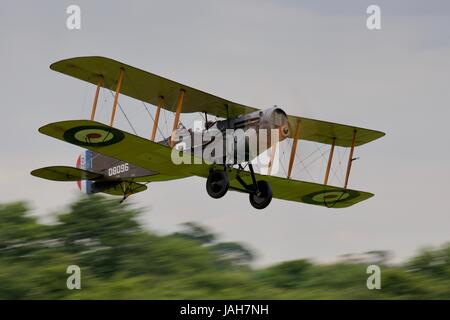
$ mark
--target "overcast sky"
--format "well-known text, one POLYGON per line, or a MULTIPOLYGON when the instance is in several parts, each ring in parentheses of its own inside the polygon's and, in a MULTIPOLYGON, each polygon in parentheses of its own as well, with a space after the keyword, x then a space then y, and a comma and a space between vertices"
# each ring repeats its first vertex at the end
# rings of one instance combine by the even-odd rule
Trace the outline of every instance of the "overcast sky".
MULTIPOLYGON (((374 198, 349 208, 336 210, 276 200, 263 212, 252 209, 245 195, 231 192, 222 200, 210 199, 205 191, 205 181, 199 178, 150 185, 149 190, 133 197, 132 202, 147 209, 144 219, 150 228, 171 233, 181 222, 198 221, 218 232, 225 240, 245 242, 257 251, 260 264, 306 257, 328 262, 341 254, 379 249, 394 251, 398 258, 410 256, 418 247, 440 244, 450 240, 450 212, 447 201, 450 152, 449 124, 450 116, 450 2, 444 1, 194 1, 8 1, 2 1, 0 13, 0 52, 1 132, 0 202, 28 199, 37 215, 58 211, 79 195, 75 183, 58 183, 34 178, 28 173, 35 168, 51 165, 73 165, 81 149, 37 133, 39 127, 53 121, 88 118, 95 87, 50 70, 48 65, 58 60, 76 56, 97 55, 107 56, 231 100, 260 108, 267 108, 276 104, 291 114, 349 124, 384 131, 387 135, 378 141, 356 149, 355 156, 361 157, 353 166, 350 187, 375 193, 374 198), (369 31, 366 27, 366 7, 374 3, 381 7, 381 30, 369 31), (66 9, 72 3, 81 7, 81 30, 68 30, 66 9)), ((140 102, 122 97, 120 102, 143 136, 150 136, 151 124, 140 102)), ((106 121, 111 107, 111 95, 106 91, 99 102, 99 120, 106 121)), ((118 114, 117 126, 130 131, 122 116, 118 114)), ((296 168, 297 178, 309 179, 303 170, 296 168)), ((299 145, 304 155, 315 147, 299 145)))

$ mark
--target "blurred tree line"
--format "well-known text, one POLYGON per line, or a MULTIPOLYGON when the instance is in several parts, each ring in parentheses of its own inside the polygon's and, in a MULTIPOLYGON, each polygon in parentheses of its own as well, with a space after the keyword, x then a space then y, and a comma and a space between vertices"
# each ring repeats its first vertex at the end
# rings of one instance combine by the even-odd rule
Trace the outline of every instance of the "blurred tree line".
POLYGON ((388 265, 388 252, 380 251, 367 252, 364 256, 356 255, 344 256, 338 263, 322 265, 308 260, 287 261, 265 268, 256 269, 249 266, 255 257, 253 252, 243 244, 232 242, 219 242, 216 235, 200 225, 193 223, 184 223, 182 231, 169 235, 158 235, 146 229, 137 221, 141 211, 129 205, 99 196, 84 197, 71 205, 67 212, 60 213, 55 224, 41 224, 30 213, 26 203, 0 204, 0 299, 450 299, 450 243, 438 249, 424 249, 413 258, 399 266, 388 265), (368 290, 366 286, 368 262, 381 265, 381 290, 368 290), (68 290, 66 286, 67 275, 66 270, 69 265, 78 265, 81 269, 81 290, 68 290))

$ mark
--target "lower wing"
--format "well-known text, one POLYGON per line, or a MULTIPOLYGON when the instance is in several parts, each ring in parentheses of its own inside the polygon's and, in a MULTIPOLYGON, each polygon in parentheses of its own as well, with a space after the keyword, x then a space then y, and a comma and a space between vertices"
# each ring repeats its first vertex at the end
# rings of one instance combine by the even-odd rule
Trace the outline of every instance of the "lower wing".
POLYGON ((120 130, 95 121, 83 120, 68 120, 49 124, 40 128, 39 132, 63 141, 88 149, 113 158, 131 163, 142 168, 149 169, 158 172, 158 175, 133 179, 135 181, 160 181, 176 179, 192 176, 184 165, 175 165, 171 160, 171 148, 120 130))
MULTIPOLYGON (((274 198, 322 206, 330 208, 343 208, 351 206, 357 203, 368 199, 374 196, 374 194, 367 192, 348 189, 332 186, 309 182, 278 177, 274 176, 266 176, 256 174, 257 180, 266 180, 272 187, 274 198)), ((230 181, 230 185, 233 186, 239 184, 235 179, 230 181)), ((252 181, 249 173, 246 175, 248 176, 247 181, 252 181)))
MULTIPOLYGON (((298 180, 284 178, 275 176, 263 175, 255 173, 256 181, 265 180, 271 185, 273 198, 309 204, 322 206, 330 208, 343 208, 348 207, 368 199, 374 196, 372 193, 333 186, 298 180)), ((237 179, 238 175, 247 185, 252 185, 252 180, 250 172, 233 168, 228 171, 230 189, 240 191, 244 191, 242 185, 237 179)), ((196 170, 195 174, 202 177, 207 178, 210 170, 210 166, 201 170, 196 170)))
MULTIPOLYGON (((49 124, 38 129, 41 133, 120 160, 132 163, 148 170, 157 171, 160 175, 151 176, 151 181, 162 181, 195 176, 207 177, 212 165, 202 164, 186 165, 188 164, 176 165, 171 160, 172 148, 94 121, 84 120, 68 120, 49 124)), ((359 202, 369 199, 374 194, 366 192, 348 189, 309 182, 271 176, 256 174, 257 180, 265 180, 271 185, 274 198, 328 207, 339 208, 349 207, 359 202)), ((242 189, 236 177, 239 176, 250 185, 252 180, 249 172, 232 168, 229 172, 230 188, 237 190, 242 189)))

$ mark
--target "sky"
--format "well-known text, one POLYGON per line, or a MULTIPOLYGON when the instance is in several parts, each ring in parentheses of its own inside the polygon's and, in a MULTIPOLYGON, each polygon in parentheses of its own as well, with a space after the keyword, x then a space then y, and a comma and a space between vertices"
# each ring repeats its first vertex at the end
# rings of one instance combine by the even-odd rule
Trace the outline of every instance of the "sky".
MULTIPOLYGON (((233 1, 6 1, 2 2, 0 13, 1 127, 0 203, 28 199, 34 214, 49 222, 54 214, 80 195, 74 183, 59 183, 38 179, 28 173, 35 168, 52 165, 73 165, 81 149, 37 133, 38 127, 54 121, 88 118, 95 89, 93 85, 50 71, 49 65, 58 60, 78 56, 99 55, 112 58, 230 100, 262 109, 277 105, 290 114, 365 127, 386 132, 386 137, 356 149, 354 155, 361 158, 354 163, 349 184, 351 188, 373 192, 374 198, 346 209, 330 209, 274 199, 269 207, 262 212, 252 209, 245 195, 231 192, 220 200, 209 198, 205 191, 205 180, 198 178, 151 184, 148 190, 129 199, 136 207, 147 208, 142 218, 147 226, 162 233, 174 232, 182 222, 197 221, 217 232, 222 240, 244 242, 256 251, 259 265, 301 258, 330 261, 343 254, 390 249, 398 259, 409 258, 418 248, 450 242, 450 214, 447 203, 450 151, 448 123, 450 116, 450 3, 446 1, 233 1), (68 30, 66 7, 76 3, 81 9, 81 30, 68 30), (377 4, 381 10, 381 30, 367 30, 367 6, 377 4)), ((142 136, 150 137, 151 123, 141 102, 121 96, 120 102, 142 136)), ((111 93, 103 92, 99 103, 98 120, 106 123, 112 103, 111 93)), ((318 148, 301 142, 299 146, 301 157, 318 148)), ((312 179, 299 165, 294 169, 297 179, 312 179)), ((118 114, 116 127, 131 131, 122 115, 118 114)), ((320 162, 315 179, 322 181, 323 158, 320 162)), ((166 114, 164 119, 169 123, 172 115, 166 114)))

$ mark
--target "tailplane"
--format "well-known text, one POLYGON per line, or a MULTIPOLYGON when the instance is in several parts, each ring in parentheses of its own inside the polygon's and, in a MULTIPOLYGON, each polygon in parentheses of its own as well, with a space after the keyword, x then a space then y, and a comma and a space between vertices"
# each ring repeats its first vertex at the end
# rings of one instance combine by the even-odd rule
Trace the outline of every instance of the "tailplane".
POLYGON ((55 181, 72 181, 76 182, 79 189, 86 194, 103 193, 119 196, 123 196, 123 200, 130 195, 147 190, 147 185, 133 181, 134 179, 156 175, 156 173, 103 155, 87 150, 77 158, 76 167, 66 166, 54 166, 46 167, 34 170, 30 173, 34 176, 45 179, 55 181))

